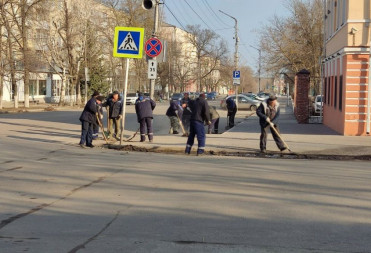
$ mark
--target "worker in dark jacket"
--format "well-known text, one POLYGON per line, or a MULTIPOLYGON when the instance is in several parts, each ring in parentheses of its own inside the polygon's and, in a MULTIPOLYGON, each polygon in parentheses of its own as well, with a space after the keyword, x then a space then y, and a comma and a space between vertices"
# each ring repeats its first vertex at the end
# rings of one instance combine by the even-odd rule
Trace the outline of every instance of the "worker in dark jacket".
POLYGON ((192 113, 191 120, 190 133, 188 138, 186 147, 185 152, 186 154, 190 154, 194 141, 195 136, 197 136, 198 146, 197 155, 200 155, 204 153, 206 139, 205 130, 204 124, 211 125, 210 117, 209 106, 205 98, 205 94, 201 94, 196 100, 191 102, 191 107, 192 113))
POLYGON ((170 105, 166 113, 166 116, 168 116, 170 120, 171 130, 173 134, 177 134, 179 133, 178 131, 180 127, 180 126, 179 122, 182 117, 183 110, 178 101, 172 101, 171 100, 170 105))
POLYGON ((220 117, 218 112, 217 111, 215 106, 209 106, 210 116, 211 123, 208 127, 208 134, 213 134, 211 133, 218 134, 219 119, 220 117))
POLYGON ((94 147, 92 143, 93 139, 93 125, 96 124, 97 104, 101 104, 102 100, 102 98, 97 91, 95 91, 92 96, 92 97, 87 103, 85 106, 83 111, 79 119, 81 121, 82 127, 81 137, 79 145, 83 148, 85 148, 84 144, 85 145, 92 148, 94 147))
POLYGON ((234 122, 235 116, 237 112, 237 107, 235 102, 233 98, 235 97, 231 97, 226 100, 226 104, 228 112, 227 116, 229 117, 228 125, 231 129, 234 125, 234 122))
POLYGON ((105 107, 109 106, 109 113, 108 118, 109 116, 109 120, 108 139, 112 136, 117 139, 120 135, 120 121, 122 116, 123 104, 123 103, 118 91, 114 91, 112 94, 102 106, 105 107), (114 126, 114 131, 113 129, 114 126))
POLYGON ((141 137, 140 141, 143 142, 145 141, 145 132, 147 128, 147 133, 149 141, 153 143, 153 130, 152 125, 153 115, 153 111, 156 106, 156 104, 152 99, 148 98, 144 98, 143 94, 139 94, 139 96, 136 102, 135 107, 138 123, 140 123, 140 131, 141 137))
POLYGON ((186 136, 189 134, 190 126, 190 121, 192 113, 192 112, 190 108, 189 104, 191 100, 189 97, 189 93, 187 92, 185 93, 184 94, 184 98, 182 98, 181 103, 182 109, 183 107, 182 123, 186 132, 185 134, 186 136))
POLYGON ((272 123, 276 130, 279 131, 277 123, 280 115, 280 109, 279 104, 277 101, 277 96, 271 95, 266 102, 262 102, 258 108, 256 112, 259 118, 259 122, 261 127, 260 144, 260 149, 262 153, 266 153, 267 132, 267 128, 270 128, 270 130, 277 146, 281 151, 285 151, 287 148, 283 142, 280 138, 272 128, 271 123, 272 123))

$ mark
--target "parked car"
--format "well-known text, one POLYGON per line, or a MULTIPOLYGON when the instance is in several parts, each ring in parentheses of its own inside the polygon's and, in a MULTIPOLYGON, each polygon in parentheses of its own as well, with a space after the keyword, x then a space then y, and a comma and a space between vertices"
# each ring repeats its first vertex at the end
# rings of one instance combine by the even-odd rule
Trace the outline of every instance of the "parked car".
POLYGON ((195 99, 195 92, 188 92, 189 94, 189 98, 191 99, 195 99))
POLYGON ((126 103, 127 105, 131 105, 135 104, 135 103, 138 98, 138 93, 127 93, 126 98, 126 103))
POLYGON ((253 93, 249 92, 250 93, 242 93, 242 95, 244 95, 254 100, 258 100, 263 101, 266 99, 261 97, 260 97, 253 93))
POLYGON ((181 93, 174 93, 171 97, 171 101, 181 101, 181 99, 185 96, 181 93))
MULTIPOLYGON (((257 107, 261 104, 262 101, 250 98, 244 95, 240 94, 238 96, 238 108, 244 110, 248 109, 252 111, 256 111, 257 107)), ((222 100, 220 106, 222 109, 226 109, 226 100, 230 98, 232 98, 235 102, 236 100, 236 95, 230 95, 232 96, 228 96, 222 100)))
POLYGON ((150 93, 143 93, 143 96, 146 98, 150 98, 150 93))
POLYGON ((322 104, 322 100, 323 96, 321 95, 317 95, 314 99, 313 103, 312 104, 312 109, 313 115, 317 115, 320 114, 322 109, 323 109, 322 104))
POLYGON ((219 94, 217 93, 219 92, 214 91, 210 92, 214 95, 215 95, 216 98, 219 94))
POLYGON ((263 99, 263 100, 268 99, 271 94, 269 93, 264 92, 260 92, 256 95, 259 97, 263 99))
POLYGON ((215 100, 216 98, 216 94, 212 92, 210 93, 206 93, 206 96, 207 100, 215 100))

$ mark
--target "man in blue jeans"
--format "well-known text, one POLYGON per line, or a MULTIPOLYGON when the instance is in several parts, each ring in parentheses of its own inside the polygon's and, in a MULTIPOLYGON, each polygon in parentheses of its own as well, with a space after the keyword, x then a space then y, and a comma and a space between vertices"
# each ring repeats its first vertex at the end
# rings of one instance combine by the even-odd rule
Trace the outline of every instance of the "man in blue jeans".
POLYGON ((208 125, 211 125, 210 118, 209 106, 205 98, 205 94, 201 94, 200 97, 195 100, 190 102, 190 105, 192 113, 191 119, 190 130, 185 151, 186 154, 190 154, 194 141, 195 136, 197 136, 198 144, 197 155, 201 155, 204 153, 206 141, 204 122, 208 125))
POLYGON ((97 105, 102 103, 103 97, 99 96, 99 92, 95 91, 92 96, 92 97, 87 103, 85 106, 83 111, 79 119, 81 122, 82 126, 82 130, 81 137, 79 145, 83 148, 85 148, 85 143, 87 147, 93 148, 95 146, 92 144, 93 136, 93 125, 97 123, 96 115, 98 111, 98 107, 97 105))

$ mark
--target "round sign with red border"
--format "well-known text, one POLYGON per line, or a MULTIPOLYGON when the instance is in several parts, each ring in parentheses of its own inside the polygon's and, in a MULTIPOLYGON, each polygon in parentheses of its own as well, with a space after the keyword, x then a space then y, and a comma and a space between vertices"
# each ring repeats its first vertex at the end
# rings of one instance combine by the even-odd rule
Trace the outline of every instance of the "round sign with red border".
POLYGON ((145 52, 149 57, 153 57, 152 58, 157 56, 161 53, 162 49, 162 44, 160 40, 156 38, 150 38, 145 44, 144 50, 145 48, 145 52))

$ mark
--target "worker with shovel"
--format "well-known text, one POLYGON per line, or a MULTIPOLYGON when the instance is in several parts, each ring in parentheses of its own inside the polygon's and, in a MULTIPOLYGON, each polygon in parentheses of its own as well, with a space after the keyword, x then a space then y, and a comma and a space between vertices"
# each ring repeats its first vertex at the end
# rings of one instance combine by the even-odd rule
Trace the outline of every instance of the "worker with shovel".
POLYGON ((145 141, 146 131, 147 129, 147 133, 149 141, 149 142, 153 142, 153 129, 152 125, 153 117, 153 110, 155 109, 156 105, 156 104, 153 100, 149 98, 145 98, 143 94, 141 93, 140 93, 135 105, 135 109, 137 117, 138 122, 140 125, 140 133, 141 135, 140 142, 144 142, 145 141))
POLYGON ((267 133, 267 128, 270 128, 270 130, 278 148, 282 152, 286 151, 288 148, 287 146, 280 136, 279 131, 277 124, 280 114, 280 109, 279 104, 275 95, 270 95, 266 102, 262 102, 258 108, 256 112, 259 118, 259 122, 261 127, 260 143, 260 147, 261 153, 266 153, 267 133))

